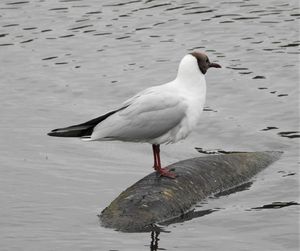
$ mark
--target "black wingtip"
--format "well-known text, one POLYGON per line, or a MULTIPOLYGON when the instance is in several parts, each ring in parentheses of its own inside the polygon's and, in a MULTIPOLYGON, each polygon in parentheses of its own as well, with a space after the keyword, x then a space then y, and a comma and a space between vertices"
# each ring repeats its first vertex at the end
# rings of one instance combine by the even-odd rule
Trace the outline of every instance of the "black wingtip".
POLYGON ((94 129, 90 126, 85 126, 77 125, 79 126, 74 126, 63 128, 61 128, 55 129, 46 134, 49 136, 58 137, 80 137, 84 136, 89 135, 92 133, 92 129, 94 129))
POLYGON ((46 134, 49 136, 60 137, 77 137, 90 136, 92 133, 95 126, 113 114, 121 110, 126 108, 127 106, 121 108, 117 110, 112 111, 108 113, 96 118, 81 124, 70 126, 68 127, 55 129, 46 134))
POLYGON ((57 137, 61 135, 57 132, 58 130, 59 129, 55 129, 46 134, 49 136, 57 136, 57 137))

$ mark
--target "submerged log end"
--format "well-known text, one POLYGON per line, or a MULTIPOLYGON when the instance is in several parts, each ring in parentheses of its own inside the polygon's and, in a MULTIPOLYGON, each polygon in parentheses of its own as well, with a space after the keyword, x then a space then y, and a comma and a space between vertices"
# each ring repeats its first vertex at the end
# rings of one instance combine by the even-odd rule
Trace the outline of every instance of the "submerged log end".
POLYGON ((154 172, 148 175, 124 191, 106 208, 101 212, 100 219, 103 226, 126 232, 146 232, 156 230, 156 223, 161 223, 181 216, 192 208, 197 203, 209 196, 232 188, 248 181, 257 173, 281 157, 282 152, 255 152, 233 153, 222 155, 214 155, 184 160, 168 166, 168 168, 176 173, 177 179, 172 179, 160 176, 154 172))

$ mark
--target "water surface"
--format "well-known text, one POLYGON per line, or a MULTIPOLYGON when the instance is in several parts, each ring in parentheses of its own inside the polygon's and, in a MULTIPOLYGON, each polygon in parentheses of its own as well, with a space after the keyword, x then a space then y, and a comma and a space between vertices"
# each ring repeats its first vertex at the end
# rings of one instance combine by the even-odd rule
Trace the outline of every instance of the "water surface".
POLYGON ((179 1, 121 0, 107 1, 59 0, 49 1, 29 0, 25 1, 3 0, 0 4, 0 54, 1 94, 0 197, 1 208, 0 221, 0 236, 1 250, 149 250, 157 247, 161 250, 299 250, 299 207, 291 202, 299 202, 299 28, 299 4, 295 1, 276 0, 265 2, 256 0, 226 1, 179 1), (168 164, 187 158, 200 156, 195 147, 206 149, 221 149, 227 151, 252 151, 275 150, 285 151, 283 157, 256 177, 252 185, 237 193, 211 198, 197 206, 195 215, 188 221, 177 222, 166 227, 166 231, 151 239, 150 233, 122 233, 100 227, 97 214, 124 189, 151 171, 152 159, 151 147, 146 144, 135 144, 114 142, 96 143, 85 143, 75 139, 50 138, 45 135, 51 129, 83 122, 115 108, 123 101, 142 89, 167 82, 175 77, 179 61, 183 55, 196 49, 207 52, 211 60, 221 64, 223 69, 211 69, 207 74, 208 91, 206 108, 198 128, 189 138, 177 144, 162 147, 163 164, 168 164), (263 207, 275 202, 291 204, 284 207, 263 207))

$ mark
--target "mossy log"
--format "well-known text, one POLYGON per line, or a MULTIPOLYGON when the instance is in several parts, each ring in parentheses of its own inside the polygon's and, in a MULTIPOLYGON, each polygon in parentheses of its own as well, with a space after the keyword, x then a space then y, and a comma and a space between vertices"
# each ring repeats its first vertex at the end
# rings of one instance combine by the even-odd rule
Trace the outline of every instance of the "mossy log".
POLYGON ((168 221, 181 216, 191 210, 197 203, 211 195, 227 190, 244 183, 250 180, 253 176, 276 160, 280 158, 282 152, 245 152, 241 153, 233 153, 221 155, 216 155, 194 158, 181 161, 167 167, 178 175, 175 179, 163 177, 154 172, 148 175, 121 193, 108 207, 104 209, 99 217, 103 226, 126 232, 138 232, 153 231, 156 224, 168 221))

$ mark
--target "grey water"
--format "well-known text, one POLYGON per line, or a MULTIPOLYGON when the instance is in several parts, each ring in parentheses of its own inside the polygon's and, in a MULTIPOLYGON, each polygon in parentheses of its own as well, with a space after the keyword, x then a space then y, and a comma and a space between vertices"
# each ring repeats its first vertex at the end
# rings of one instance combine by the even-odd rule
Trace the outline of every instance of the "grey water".
POLYGON ((171 0, 167 1, 145 0, 52 0, 2 0, 0 4, 0 116, 0 250, 98 250, 113 251, 138 250, 299 250, 299 129, 299 1, 219 0, 215 1, 171 0), (158 236, 148 233, 123 233, 101 227, 97 215, 123 190, 152 171, 151 145, 119 142, 86 143, 76 139, 51 138, 46 135, 51 129, 83 122, 111 110, 140 90, 172 80, 175 76, 180 58, 194 50, 205 51, 211 60, 222 65, 223 69, 211 69, 206 76, 208 86, 207 103, 197 130, 182 142, 162 147, 162 160, 165 165, 187 158, 200 156, 215 148, 224 151, 256 151, 275 150, 284 151, 282 158, 259 174, 242 191, 209 198, 198 205, 192 215, 167 226, 158 236), (200 153, 195 148, 204 150, 200 153))

